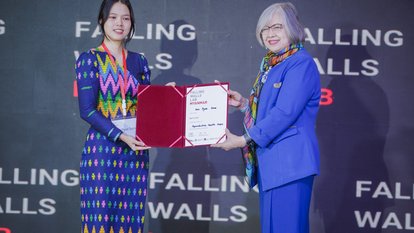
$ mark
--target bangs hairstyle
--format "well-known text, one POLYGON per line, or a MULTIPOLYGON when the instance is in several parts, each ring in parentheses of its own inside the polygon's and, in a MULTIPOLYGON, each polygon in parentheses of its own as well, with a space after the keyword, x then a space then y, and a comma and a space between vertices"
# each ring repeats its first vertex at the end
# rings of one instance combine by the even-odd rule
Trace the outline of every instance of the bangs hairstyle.
MULTIPOLYGON (((111 9, 114 4, 118 2, 123 4, 126 5, 129 11, 130 15, 131 24, 131 28, 126 38, 125 43, 129 42, 132 38, 134 34, 135 30, 135 21, 132 6, 129 0, 103 0, 102 4, 101 4, 98 17, 98 21, 99 25, 104 37, 106 37, 106 33, 104 29, 104 25, 108 19, 110 12, 111 9)), ((102 41, 103 43, 103 38, 102 41)))
POLYGON ((284 21, 283 26, 286 30, 286 32, 289 38, 290 43, 297 43, 305 41, 305 34, 303 26, 300 22, 298 16, 297 11, 294 5, 288 1, 284 3, 278 3, 270 5, 269 7, 265 9, 259 18, 256 29, 256 37, 260 45, 264 47, 263 39, 261 35, 261 30, 271 21, 272 17, 276 14, 280 14, 280 15, 284 21))

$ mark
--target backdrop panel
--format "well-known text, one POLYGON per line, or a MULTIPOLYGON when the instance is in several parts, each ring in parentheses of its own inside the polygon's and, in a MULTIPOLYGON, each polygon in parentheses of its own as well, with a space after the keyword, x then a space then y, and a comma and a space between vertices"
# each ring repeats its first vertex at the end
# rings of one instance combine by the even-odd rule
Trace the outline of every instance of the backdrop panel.
MULTIPOLYGON (((311 225, 313 233, 370 232, 398 233, 414 231, 414 104, 414 68, 411 54, 414 50, 414 1, 402 0, 393 2, 368 0, 352 4, 346 0, 295 1, 307 34, 305 46, 313 56, 320 72, 323 92, 317 126, 321 152, 321 175, 316 178, 311 210, 311 225)), ((101 36, 96 20, 100 1, 1 0, 0 5, 0 95, 1 99, 0 118, 0 233, 80 232, 79 193, 79 166, 81 151, 88 126, 79 116, 75 84, 74 62, 81 52, 100 44, 101 36)), ((262 10, 275 1, 259 0, 230 0, 178 1, 154 0, 150 1, 132 1, 135 12, 137 30, 128 48, 145 54, 151 66, 153 83, 159 85, 173 80, 179 85, 211 82, 216 79, 230 82, 231 88, 247 96, 265 50, 258 45, 255 36, 255 27, 262 10)), ((145 232, 160 233, 189 232, 205 233, 259 232, 258 199, 257 190, 249 190, 243 179, 242 161, 239 150, 227 152, 206 147, 180 149, 150 149, 151 159, 145 232)), ((229 111, 229 127, 232 132, 242 134, 242 114, 237 111, 229 111)))

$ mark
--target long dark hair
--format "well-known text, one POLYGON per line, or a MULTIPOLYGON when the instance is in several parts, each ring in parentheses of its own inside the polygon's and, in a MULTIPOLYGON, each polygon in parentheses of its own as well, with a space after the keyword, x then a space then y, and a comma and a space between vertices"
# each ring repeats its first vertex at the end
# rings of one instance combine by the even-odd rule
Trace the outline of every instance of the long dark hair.
MULTIPOLYGON (((99 10, 98 21, 99 25, 104 37, 106 37, 106 33, 104 29, 104 25, 108 19, 110 11, 112 7, 115 3, 119 2, 125 5, 126 5, 129 10, 131 22, 131 28, 125 41, 125 43, 129 42, 132 38, 134 34, 135 30, 135 20, 133 11, 132 6, 129 0, 103 0, 99 10)), ((102 43, 104 39, 105 38, 102 38, 102 43)))

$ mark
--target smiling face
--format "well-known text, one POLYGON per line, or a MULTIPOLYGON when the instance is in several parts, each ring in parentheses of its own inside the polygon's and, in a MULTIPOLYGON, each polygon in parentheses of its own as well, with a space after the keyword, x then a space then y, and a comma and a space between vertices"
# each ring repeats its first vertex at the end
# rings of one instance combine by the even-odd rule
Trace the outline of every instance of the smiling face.
POLYGON ((266 48, 276 53, 280 51, 284 48, 288 46, 290 44, 290 40, 288 36, 285 24, 285 22, 282 17, 280 13, 276 12, 272 17, 270 21, 262 28, 261 32, 261 36, 264 44, 266 48))
POLYGON ((131 18, 129 9, 126 5, 119 2, 116 2, 112 7, 109 13, 108 18, 104 24, 105 40, 109 40, 113 42, 123 42, 128 35, 131 29, 131 18))

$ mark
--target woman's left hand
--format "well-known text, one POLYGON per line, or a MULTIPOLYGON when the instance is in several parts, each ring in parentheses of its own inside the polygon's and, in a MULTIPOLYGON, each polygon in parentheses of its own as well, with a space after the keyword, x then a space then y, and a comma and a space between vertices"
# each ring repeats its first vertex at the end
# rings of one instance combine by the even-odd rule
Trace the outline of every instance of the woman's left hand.
POLYGON ((133 151, 137 151, 150 149, 151 147, 146 146, 143 142, 136 139, 123 133, 120 136, 120 140, 121 140, 127 144, 133 151))
POLYGON ((234 134, 232 134, 227 128, 226 130, 226 134, 227 138, 225 142, 220 143, 211 145, 211 147, 220 148, 224 149, 226 151, 237 148, 241 148, 245 146, 246 146, 246 141, 244 137, 242 136, 238 136, 234 134))

